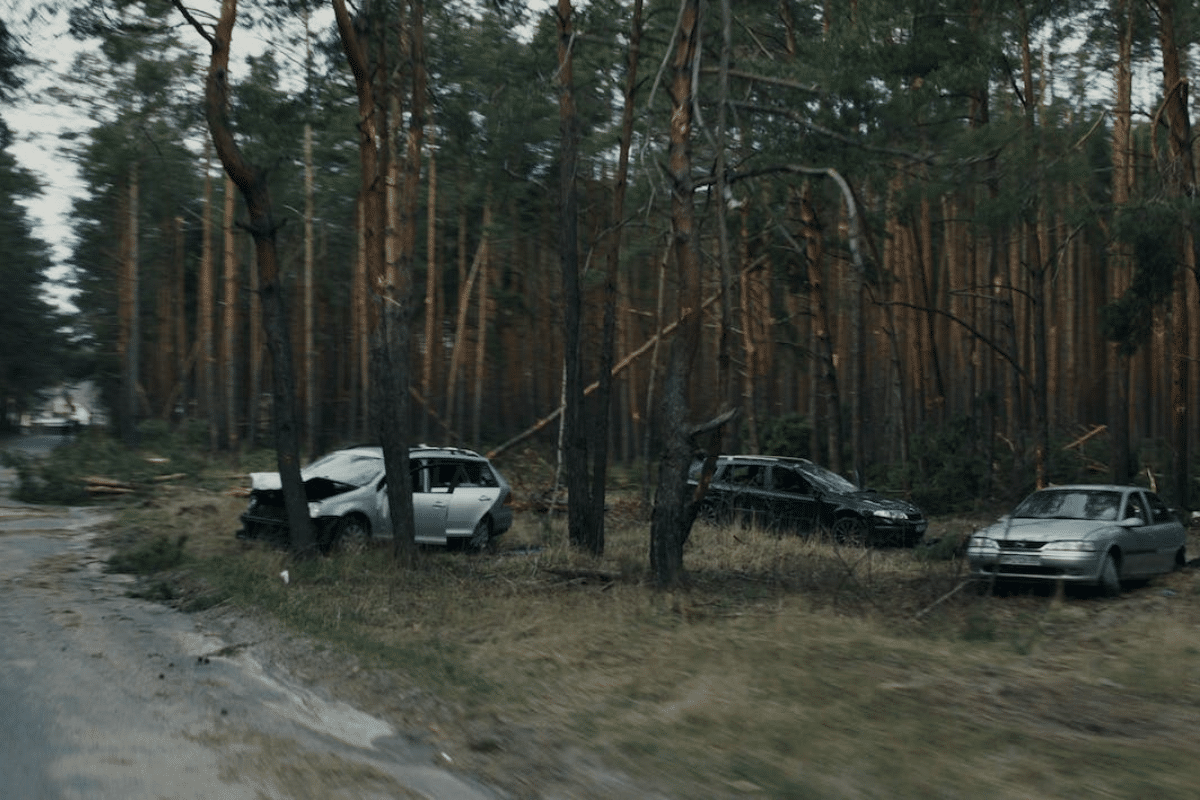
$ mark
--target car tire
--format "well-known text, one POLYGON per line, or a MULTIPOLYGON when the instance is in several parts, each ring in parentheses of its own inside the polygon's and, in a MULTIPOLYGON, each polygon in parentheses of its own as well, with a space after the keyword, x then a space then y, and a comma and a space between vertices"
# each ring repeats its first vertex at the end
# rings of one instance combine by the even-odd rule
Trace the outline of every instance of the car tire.
POLYGON ((1182 547, 1175 553, 1174 564, 1174 570, 1179 571, 1187 566, 1186 547, 1182 547))
POLYGON ((371 526, 367 519, 357 514, 350 514, 338 520, 334 527, 331 539, 332 546, 343 551, 360 551, 365 549, 371 538, 371 526))
POLYGON ((722 498, 715 500, 706 500, 702 503, 699 514, 700 518, 713 527, 718 528, 726 527, 730 524, 731 511, 727 502, 722 498))
POLYGON ((853 516, 842 516, 835 520, 831 529, 832 537, 836 544, 848 546, 863 546, 867 545, 868 533, 867 524, 861 518, 853 516))
POLYGON ((1098 588, 1105 597, 1115 597, 1120 595, 1121 587, 1119 568, 1116 560, 1111 552, 1106 554, 1100 570, 1098 581, 1098 588))
POLYGON ((490 518, 486 516, 477 523, 467 542, 467 549, 472 552, 482 552, 486 550, 492 542, 492 527, 490 518))

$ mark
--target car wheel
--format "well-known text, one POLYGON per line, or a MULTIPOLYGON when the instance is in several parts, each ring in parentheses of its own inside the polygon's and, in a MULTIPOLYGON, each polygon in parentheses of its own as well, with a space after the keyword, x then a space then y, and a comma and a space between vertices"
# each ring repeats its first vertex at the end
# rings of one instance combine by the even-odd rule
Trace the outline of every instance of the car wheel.
POLYGON ((1187 564, 1186 553, 1186 547, 1182 547, 1175 553, 1174 566, 1175 571, 1185 568, 1187 564))
POLYGON ((710 525, 714 527, 725 527, 730 523, 731 511, 729 505, 724 499, 710 500, 706 499, 702 504, 700 509, 699 516, 710 525))
POLYGON ((477 523, 471 536, 469 537, 467 545, 469 550, 473 552, 481 552, 488 548, 491 542, 492 534, 492 528, 490 519, 486 516, 477 523))
POLYGON ((350 514, 340 519, 336 524, 331 538, 333 546, 345 551, 360 551, 365 549, 371 538, 371 528, 368 520, 358 514, 350 514))
POLYGON ((1121 588, 1119 569, 1115 558, 1111 553, 1107 553, 1101 568, 1098 581, 1099 589, 1104 596, 1115 597, 1120 594, 1121 588))
POLYGON ((852 516, 842 516, 835 521, 832 528, 832 537, 837 544, 852 546, 865 546, 867 542, 867 525, 861 518, 852 516))

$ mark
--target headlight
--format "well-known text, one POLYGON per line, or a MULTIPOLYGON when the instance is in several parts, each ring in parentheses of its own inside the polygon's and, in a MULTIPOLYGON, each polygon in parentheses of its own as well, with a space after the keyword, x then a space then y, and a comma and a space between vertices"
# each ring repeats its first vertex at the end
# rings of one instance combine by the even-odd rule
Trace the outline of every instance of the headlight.
POLYGON ((908 515, 902 511, 886 509, 878 509, 873 512, 873 516, 891 520, 906 520, 908 515))
POLYGON ((307 505, 308 513, 311 518, 316 518, 320 516, 320 502, 309 502, 307 505))
POLYGON ((1096 550, 1094 542, 1079 540, 1065 540, 1063 541, 1056 541, 1048 543, 1043 549, 1050 550, 1084 552, 1091 552, 1096 550))
POLYGON ((968 546, 972 548, 998 548, 997 542, 989 536, 982 534, 973 534, 969 540, 968 546))

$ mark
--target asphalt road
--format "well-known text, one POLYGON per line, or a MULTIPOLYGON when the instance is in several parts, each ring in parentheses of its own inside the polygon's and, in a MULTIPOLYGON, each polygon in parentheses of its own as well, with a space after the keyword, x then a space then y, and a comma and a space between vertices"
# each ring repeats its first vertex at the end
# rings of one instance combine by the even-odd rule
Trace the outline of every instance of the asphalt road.
POLYGON ((248 798, 422 798, 480 800, 501 795, 443 767, 437 752, 402 735, 385 722, 287 678, 286 670, 256 658, 255 643, 238 641, 237 620, 186 615, 154 603, 126 597, 129 578, 102 572, 103 554, 93 546, 96 526, 104 521, 103 512, 91 509, 33 507, 6 497, 14 475, 0 469, 0 797, 27 800, 139 800, 143 798, 248 798))

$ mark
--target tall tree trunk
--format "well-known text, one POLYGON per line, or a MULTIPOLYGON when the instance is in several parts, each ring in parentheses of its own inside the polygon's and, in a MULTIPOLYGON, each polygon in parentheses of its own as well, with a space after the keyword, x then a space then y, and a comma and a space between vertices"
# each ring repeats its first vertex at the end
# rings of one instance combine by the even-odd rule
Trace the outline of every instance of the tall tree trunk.
POLYGON ((175 351, 177 361, 174 391, 171 396, 178 401, 169 399, 164 408, 163 415, 165 419, 173 419, 175 401, 183 409, 181 417, 186 417, 189 399, 188 384, 189 362, 192 349, 188 342, 186 312, 186 266, 183 217, 176 216, 174 221, 173 272, 174 333, 175 351))
POLYGON ((586 427, 583 387, 582 296, 579 257, 577 167, 578 163, 579 127, 574 98, 573 71, 573 48, 575 43, 571 0, 558 0, 556 9, 560 138, 559 212, 559 251, 562 281, 564 334, 564 411, 562 433, 562 457, 565 468, 568 497, 568 523, 569 541, 573 546, 595 552, 597 520, 593 518, 590 497, 592 487, 588 467, 589 451, 586 427))
POLYGON ((477 318, 474 358, 474 382, 472 394, 472 406, 471 425, 472 443, 476 445, 481 442, 482 432, 482 417, 486 371, 487 336, 489 321, 489 268, 491 251, 490 247, 484 250, 478 275, 477 318))
POLYGON ((209 448, 215 450, 217 440, 214 416, 215 406, 214 339, 213 305, 214 301, 214 264, 212 218, 213 212, 213 178, 211 172, 211 152, 206 142, 205 171, 202 208, 202 244, 197 286, 197 321, 196 330, 199 346, 197 369, 198 415, 209 427, 209 448))
POLYGON ((421 391, 427 405, 426 412, 421 415, 421 441, 429 441, 433 409, 437 407, 434 389, 437 378, 434 371, 436 362, 435 354, 440 353, 441 347, 440 325, 441 321, 440 306, 441 282, 437 243, 437 160, 433 142, 435 127, 431 124, 429 128, 429 160, 427 174, 428 189, 427 204, 426 271, 426 291, 424 303, 424 333, 425 345, 423 354, 421 391))
MULTIPOLYGON (((157 345, 154 351, 152 384, 150 388, 152 411, 170 406, 164 401, 173 394, 174 364, 186 356, 177 353, 173 337, 172 294, 174 275, 174 252, 169 262, 158 270, 155 286, 155 338, 157 345)), ((173 249, 172 221, 168 218, 159 221, 159 234, 163 242, 170 242, 173 249)), ((169 420, 167 413, 161 413, 162 419, 169 420)))
POLYGON ((387 214, 386 181, 388 167, 379 148, 387 129, 385 116, 376 99, 376 88, 365 37, 370 31, 370 22, 361 15, 352 20, 343 0, 333 0, 337 28, 356 84, 359 110, 360 162, 363 200, 363 233, 369 291, 373 293, 368 313, 372 324, 370 402, 374 426, 378 431, 384 455, 395 554, 403 566, 412 567, 416 553, 407 439, 409 382, 407 345, 408 341, 408 277, 387 262, 386 253, 387 214))
POLYGON ((235 187, 232 179, 227 178, 225 185, 224 226, 224 306, 222 316, 221 378, 223 389, 223 410, 225 437, 225 446, 232 452, 236 451, 238 444, 238 417, 236 407, 236 374, 237 358, 235 350, 235 335, 237 320, 238 261, 235 243, 235 187))
POLYGON ((637 80, 642 32, 643 0, 635 0, 632 14, 617 168, 614 176, 611 241, 608 247, 604 286, 604 311, 601 347, 599 358, 599 382, 596 394, 594 414, 590 433, 590 448, 593 460, 588 515, 594 522, 586 532, 591 536, 581 545, 589 552, 601 556, 605 545, 605 517, 604 513, 609 447, 609 437, 613 392, 613 366, 616 342, 618 287, 624 210, 637 90, 637 80))
POLYGON ((303 326, 305 429, 305 451, 310 458, 316 455, 317 439, 317 383, 316 379, 317 359, 314 328, 315 320, 314 297, 314 228, 315 204, 313 149, 313 130, 310 122, 304 125, 304 192, 305 200, 304 223, 304 307, 303 326))
MULTIPOLYGON (((804 224, 809 253, 815 260, 809 260, 808 282, 811 309, 813 314, 814 370, 819 377, 818 384, 825 401, 827 441, 827 463, 830 469, 840 474, 842 470, 842 448, 841 401, 831 319, 823 278, 825 267, 823 240, 819 221, 811 201, 811 187, 806 184, 801 203, 801 219, 804 224)), ((812 427, 817 428, 815 416, 812 427)))
POLYGON ((259 429, 261 424, 260 407, 263 388, 262 381, 263 329, 261 322, 263 318, 259 275, 257 259, 249 258, 248 281, 250 292, 250 306, 248 318, 248 368, 247 437, 252 446, 259 442, 259 429))
MULTIPOLYGON (((1041 488, 1048 484, 1047 463, 1049 445, 1047 351, 1047 310, 1045 248, 1041 240, 1040 225, 1040 193, 1045 190, 1035 176, 1031 199, 1025 202, 1021 229, 1022 255, 1030 283, 1034 374, 1031 388, 1036 441, 1034 452, 1036 485, 1041 488)), ((1024 126, 1031 154, 1035 164, 1039 151, 1035 126, 1035 113, 1038 107, 1035 94, 1030 37, 1031 33, 1024 0, 1018 0, 1017 5, 1020 21, 1020 43, 1022 58, 1022 77, 1024 100, 1024 126)))
POLYGON ((679 585, 683 578, 683 547, 695 516, 695 501, 689 503, 688 472, 692 459, 692 436, 689 430, 688 374, 697 351, 701 332, 701 294, 699 244, 695 221, 693 182, 691 172, 691 141, 693 98, 692 68, 700 47, 700 0, 684 0, 676 33, 677 41, 672 65, 671 98, 672 108, 668 165, 672 186, 672 233, 677 285, 677 304, 681 321, 677 335, 670 344, 659 416, 662 441, 658 481, 651 521, 650 564, 656 585, 663 589, 679 585))
POLYGON ((212 47, 205 88, 205 115, 216 151, 225 169, 244 196, 262 282, 264 324, 272 357, 274 380, 273 392, 277 457, 293 552, 303 555, 313 553, 316 544, 300 472, 298 431, 295 422, 295 386, 286 310, 276 250, 277 223, 274 218, 266 171, 245 159, 234 137, 226 116, 229 105, 228 69, 232 34, 237 14, 237 0, 223 0, 220 16, 212 33, 194 19, 181 0, 172 0, 175 6, 212 47))
POLYGON ((140 333, 139 310, 139 223, 139 164, 135 160, 129 164, 124 194, 124 220, 122 220, 121 273, 119 282, 120 314, 119 348, 121 357, 121 409, 119 414, 121 439, 129 447, 137 446, 138 438, 137 428, 140 333))
MULTIPOLYGON (((1172 498, 1179 509, 1190 509, 1190 479, 1188 413, 1189 353, 1190 340, 1189 329, 1190 308, 1187 303, 1188 271, 1197 276, 1197 248, 1200 242, 1190 229, 1189 219, 1183 217, 1180 228, 1181 263, 1188 267, 1177 270, 1172 306, 1171 376, 1169 421, 1172 446, 1172 498)), ((1188 83, 1182 69, 1177 41, 1173 0, 1155 0, 1163 67, 1164 92, 1163 111, 1168 127, 1170 159, 1167 173, 1164 177, 1171 197, 1195 197, 1196 180, 1188 105, 1188 83)))
POLYGON ((491 190, 489 186, 485 193, 481 239, 468 272, 460 278, 455 331, 447 377, 446 402, 445 418, 448 426, 454 428, 458 375, 461 368, 466 335, 466 324, 474 285, 480 270, 486 260, 490 241, 490 228, 492 223, 491 190))
MULTIPOLYGON (((1116 90, 1112 134, 1112 197, 1114 217, 1121 214, 1130 200, 1133 178, 1132 119, 1132 50, 1134 30, 1134 0, 1118 0, 1118 21, 1121 27, 1115 76, 1116 90)), ((1119 343, 1109 343, 1107 350, 1107 373, 1108 421, 1110 448, 1109 476, 1113 483, 1127 483, 1130 477, 1129 392, 1130 363, 1128 355, 1119 343)), ((1114 237, 1110 246, 1108 298, 1117 298, 1125 291, 1132 260, 1129 247, 1114 237)))

